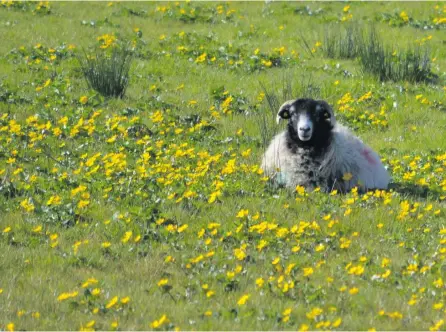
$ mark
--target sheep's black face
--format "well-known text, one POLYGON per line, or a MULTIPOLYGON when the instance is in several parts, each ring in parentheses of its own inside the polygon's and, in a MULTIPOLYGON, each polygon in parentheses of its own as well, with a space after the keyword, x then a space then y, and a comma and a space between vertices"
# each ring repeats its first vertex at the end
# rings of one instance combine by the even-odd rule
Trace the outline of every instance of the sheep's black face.
POLYGON ((331 132, 335 123, 335 119, 331 108, 325 101, 321 101, 310 99, 297 99, 297 100, 289 102, 283 105, 279 112, 278 117, 289 120, 288 127, 289 139, 300 147, 307 147, 322 148, 328 146, 331 136, 331 132))

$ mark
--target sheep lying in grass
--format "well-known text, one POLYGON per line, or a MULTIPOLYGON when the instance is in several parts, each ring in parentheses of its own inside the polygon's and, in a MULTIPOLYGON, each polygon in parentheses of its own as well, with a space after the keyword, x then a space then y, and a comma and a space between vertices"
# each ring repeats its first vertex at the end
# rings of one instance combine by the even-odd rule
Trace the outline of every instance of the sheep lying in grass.
POLYGON ((319 187, 326 191, 337 190, 343 192, 348 191, 357 186, 360 191, 371 189, 387 189, 390 178, 378 155, 345 127, 337 123, 331 107, 324 101, 309 99, 298 99, 285 102, 280 108, 277 117, 277 123, 282 119, 288 119, 288 129, 275 136, 263 157, 261 169, 277 183, 293 188, 299 185, 308 188, 319 187))

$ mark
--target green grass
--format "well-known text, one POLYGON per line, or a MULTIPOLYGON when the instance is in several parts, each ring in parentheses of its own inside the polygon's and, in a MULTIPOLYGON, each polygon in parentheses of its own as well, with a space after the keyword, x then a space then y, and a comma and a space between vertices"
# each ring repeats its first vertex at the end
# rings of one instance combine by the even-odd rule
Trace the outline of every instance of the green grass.
POLYGON ((185 330, 293 330, 297 329, 386 330, 444 330, 446 247, 445 220, 446 176, 445 47, 443 39, 445 25, 437 25, 445 4, 408 2, 370 3, 348 3, 144 3, 140 2, 82 3, 57 2, 46 4, 27 2, 0 5, 0 65, 0 295, 0 330, 64 330, 87 329, 112 330, 180 329, 185 330), (338 120, 349 127, 381 155, 393 178, 391 191, 364 194, 331 195, 315 191, 303 195, 272 186, 258 170, 261 156, 271 136, 285 127, 274 125, 275 108, 287 99, 310 96, 326 100, 333 106, 338 120), (399 80, 382 82, 372 73, 364 73, 358 59, 333 59, 323 51, 332 40, 322 38, 329 24, 368 26, 372 21, 382 43, 398 50, 414 49, 419 46, 430 48, 431 71, 439 78, 435 85, 399 80), (92 52, 111 51, 115 42, 131 45, 133 56, 124 98, 106 98, 88 86, 76 57, 85 49, 92 52))

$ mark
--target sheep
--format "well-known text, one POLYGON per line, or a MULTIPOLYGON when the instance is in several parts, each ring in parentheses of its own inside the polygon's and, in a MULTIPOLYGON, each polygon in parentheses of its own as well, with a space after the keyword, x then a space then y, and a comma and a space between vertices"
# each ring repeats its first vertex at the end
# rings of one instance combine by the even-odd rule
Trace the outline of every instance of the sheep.
POLYGON ((389 175, 376 152, 366 145, 347 128, 337 123, 332 108, 324 101, 304 98, 285 102, 280 108, 277 115, 277 122, 283 119, 288 119, 287 129, 275 136, 263 156, 261 167, 265 173, 277 183, 293 189, 299 186, 312 189, 319 187, 325 191, 337 190, 341 192, 347 192, 356 186, 361 193, 371 189, 387 189, 390 179, 389 175))

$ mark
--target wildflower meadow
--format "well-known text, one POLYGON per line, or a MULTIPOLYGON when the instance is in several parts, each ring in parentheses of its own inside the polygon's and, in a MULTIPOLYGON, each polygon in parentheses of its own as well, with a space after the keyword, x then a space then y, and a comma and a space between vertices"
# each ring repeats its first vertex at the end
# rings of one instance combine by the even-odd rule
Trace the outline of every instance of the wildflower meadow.
POLYGON ((446 331, 446 4, 439 2, 39 2, 1 0, 0 5, 0 273, 0 330, 421 330, 446 331), (276 111, 286 99, 303 97, 321 98, 332 105, 338 121, 350 128, 380 155, 393 180, 389 189, 360 193, 355 189, 345 194, 301 187, 290 190, 276 185, 259 169, 261 157, 273 135, 286 127, 275 123, 276 111))

